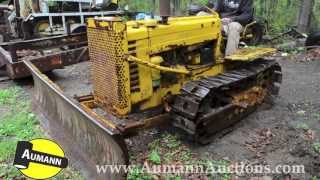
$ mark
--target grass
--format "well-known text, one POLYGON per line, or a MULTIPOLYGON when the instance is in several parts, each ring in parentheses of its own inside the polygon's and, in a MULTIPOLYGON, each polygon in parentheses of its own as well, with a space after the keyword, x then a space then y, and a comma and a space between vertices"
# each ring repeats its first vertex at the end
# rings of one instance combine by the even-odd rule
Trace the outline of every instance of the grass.
POLYGON ((128 175, 126 179, 129 180, 153 180, 152 176, 145 173, 143 171, 142 167, 135 167, 128 175))
POLYGON ((12 87, 14 88, 3 89, 5 90, 0 90, 0 105, 11 105, 15 103, 20 91, 20 89, 16 87, 12 87))
MULTIPOLYGON (((205 169, 221 167, 227 167, 231 164, 227 161, 223 160, 213 160, 207 157, 202 157, 192 152, 190 148, 180 141, 178 137, 171 134, 165 133, 160 137, 148 144, 148 148, 147 152, 141 154, 135 155, 137 157, 130 157, 135 160, 133 165, 138 165, 138 167, 128 173, 127 180, 143 179, 142 180, 154 179, 153 177, 157 177, 155 179, 174 180, 179 180, 189 178, 187 174, 181 174, 177 173, 165 174, 158 173, 152 174, 147 174, 145 167, 146 162, 149 168, 153 168, 154 165, 158 167, 162 165, 200 165, 205 169)), ((219 179, 226 180, 232 179, 230 174, 220 174, 214 174, 214 177, 219 179)), ((211 175, 209 174, 201 174, 202 179, 210 179, 211 175)))
MULTIPOLYGON (((17 87, 13 87, 6 89, 0 89, 0 109, 6 109, 5 114, 1 116, 0 123, 1 123, 0 130, 0 179, 14 179, 21 178, 22 176, 17 169, 12 166, 16 146, 18 141, 25 140, 30 140, 38 138, 44 138, 44 136, 40 129, 39 122, 34 114, 31 112, 30 103, 27 99, 22 96, 23 91, 17 87)), ((80 179, 81 176, 77 172, 73 172, 71 169, 66 169, 61 173, 53 179, 80 179)))
POLYGON ((310 129, 308 125, 305 123, 301 122, 296 125, 296 129, 299 129, 306 130, 310 129))
POLYGON ((148 157, 149 161, 153 163, 158 165, 161 164, 161 160, 160 156, 156 150, 153 150, 149 155, 148 157))
POLYGON ((320 143, 318 142, 319 143, 314 143, 312 146, 314 151, 319 154, 320 154, 320 143))
POLYGON ((313 118, 314 118, 318 121, 320 121, 320 114, 319 113, 315 113, 314 115, 313 113, 313 118))
POLYGON ((21 93, 21 90, 17 88, 8 88, 10 89, 0 90, 0 105, 5 106, 9 109, 3 117, 1 121, 0 132, 0 136, 1 140, 0 144, 2 148, 0 150, 0 162, 5 161, 9 159, 12 159, 14 155, 17 142, 23 140, 33 140, 31 139, 42 137, 40 131, 39 124, 34 114, 30 112, 30 105, 27 101, 22 99, 18 102, 18 98, 21 93))

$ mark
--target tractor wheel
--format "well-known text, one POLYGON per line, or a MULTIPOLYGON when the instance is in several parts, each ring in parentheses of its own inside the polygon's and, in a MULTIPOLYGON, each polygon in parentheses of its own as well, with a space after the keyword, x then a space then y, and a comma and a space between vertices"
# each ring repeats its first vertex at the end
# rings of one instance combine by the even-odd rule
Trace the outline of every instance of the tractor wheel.
POLYGON ((250 28, 251 30, 252 36, 250 40, 248 41, 248 45, 256 46, 257 45, 261 43, 263 38, 264 30, 264 26, 262 24, 258 23, 254 25, 250 28))
POLYGON ((310 46, 320 46, 320 32, 317 32, 310 34, 307 39, 305 44, 307 47, 310 46))
POLYGON ((42 20, 37 22, 36 22, 34 26, 34 34, 37 36, 42 37, 44 36, 43 31, 44 33, 46 29, 50 26, 48 21, 46 20, 42 20))
POLYGON ((82 33, 86 32, 86 25, 80 24, 71 24, 70 27, 70 33, 73 33, 71 34, 76 33, 82 33))

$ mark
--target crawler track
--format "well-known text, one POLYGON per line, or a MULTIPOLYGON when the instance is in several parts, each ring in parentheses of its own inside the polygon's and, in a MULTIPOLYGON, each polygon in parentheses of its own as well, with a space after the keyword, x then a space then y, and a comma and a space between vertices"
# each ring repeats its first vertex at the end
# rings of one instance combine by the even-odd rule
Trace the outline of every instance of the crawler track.
POLYGON ((205 144, 209 142, 209 136, 231 125, 251 112, 269 96, 278 94, 279 90, 279 86, 282 80, 282 74, 280 65, 275 60, 266 60, 262 59, 248 63, 234 70, 231 70, 217 76, 207 77, 187 83, 182 89, 181 94, 177 96, 173 104, 171 113, 174 120, 174 126, 182 129, 194 137, 197 142, 205 144))

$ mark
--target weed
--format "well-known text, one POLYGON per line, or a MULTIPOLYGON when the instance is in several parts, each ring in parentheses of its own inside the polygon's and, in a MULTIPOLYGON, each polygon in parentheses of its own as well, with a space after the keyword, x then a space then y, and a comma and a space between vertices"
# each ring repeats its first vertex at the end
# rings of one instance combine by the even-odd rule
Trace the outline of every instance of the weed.
MULTIPOLYGON (((226 172, 230 163, 229 161, 223 160, 214 160, 212 161, 211 162, 212 168, 218 168, 220 172, 226 172)), ((221 173, 220 175, 220 179, 225 180, 229 180, 231 179, 231 175, 228 173, 221 173)))
POLYGON ((165 176, 165 180, 182 180, 181 176, 170 175, 166 175, 168 176, 165 176))
POLYGON ((0 143, 0 161, 2 161, 9 158, 12 158, 17 141, 22 140, 29 140, 33 139, 37 137, 41 137, 40 132, 40 130, 36 128, 38 124, 38 123, 34 115, 28 112, 23 111, 19 111, 17 112, 13 112, 8 114, 3 118, 1 127, 0 128, 0 136, 2 140, 0 143))
POLYGON ((161 146, 161 142, 159 141, 162 139, 157 139, 152 142, 148 144, 149 149, 155 150, 159 150, 161 146))
POLYGON ((35 127, 38 126, 38 122, 35 117, 34 114, 27 112, 23 111, 19 111, 21 112, 13 113, 8 114, 10 115, 5 116, 1 126, 0 129, 0 135, 10 137, 14 136, 19 139, 27 139, 34 138, 37 134, 38 136, 40 135, 40 131, 35 127))
POLYGON ((296 129, 308 130, 309 128, 309 126, 305 123, 300 122, 300 124, 299 122, 296 126, 296 129))
POLYGON ((213 166, 213 162, 211 160, 207 159, 201 159, 197 161, 190 164, 195 164, 203 166, 205 168, 210 168, 208 167, 212 168, 213 166))
POLYGON ((127 179, 128 180, 152 180, 153 178, 151 176, 144 173, 142 168, 140 167, 135 167, 135 168, 131 170, 127 176, 126 180, 127 179))
POLYGON ((171 162, 174 156, 175 155, 171 152, 167 152, 169 153, 165 153, 163 156, 164 161, 167 163, 171 162))
POLYGON ((315 152, 320 154, 320 143, 314 143, 313 146, 313 148, 315 152))
POLYGON ((16 103, 16 98, 18 97, 20 90, 20 89, 16 87, 11 87, 13 88, 3 89, 5 90, 0 90, 0 105, 12 105, 16 103))
POLYGON ((15 167, 10 164, 11 165, 7 164, 0 164, 1 168, 0 166, 0 174, 1 180, 3 177, 3 180, 10 180, 15 179, 20 176, 21 176, 21 174, 15 167))
POLYGON ((317 120, 320 120, 320 114, 318 113, 314 114, 313 113, 313 117, 317 120))
POLYGON ((159 164, 157 165, 161 164, 161 159, 159 153, 155 150, 154 150, 149 154, 148 159, 148 160, 155 164, 159 164))
POLYGON ((191 159, 192 155, 191 151, 188 149, 186 149, 182 151, 179 155, 180 155, 179 158, 181 161, 187 161, 191 159))
POLYGON ((84 177, 82 177, 80 173, 76 172, 73 170, 69 168, 65 169, 60 173, 56 176, 51 179, 56 180, 66 180, 70 179, 70 180, 74 179, 79 180, 85 180, 84 177))
POLYGON ((2 140, 0 143, 0 162, 2 162, 13 157, 15 152, 15 148, 17 143, 17 140, 11 139, 7 140, 2 140))
POLYGON ((167 134, 163 136, 163 140, 166 142, 166 146, 171 149, 174 148, 176 148, 180 146, 181 144, 181 143, 176 136, 170 135, 172 134, 167 134))
MULTIPOLYGON (((31 140, 37 138, 44 137, 41 133, 37 119, 35 115, 30 112, 30 103, 27 99, 20 98, 21 91, 18 87, 14 87, 8 89, 0 90, 0 106, 6 106, 9 108, 7 113, 1 117, 0 136, 0 162, 2 162, 0 165, 0 179, 23 179, 22 176, 16 168, 11 164, 13 160, 14 155, 17 142, 23 140, 31 140), (7 163, 9 164, 2 164, 7 163)), ((63 179, 83 179, 79 173, 73 172, 69 169, 65 169, 64 171, 54 178, 54 179, 58 180, 63 179)))

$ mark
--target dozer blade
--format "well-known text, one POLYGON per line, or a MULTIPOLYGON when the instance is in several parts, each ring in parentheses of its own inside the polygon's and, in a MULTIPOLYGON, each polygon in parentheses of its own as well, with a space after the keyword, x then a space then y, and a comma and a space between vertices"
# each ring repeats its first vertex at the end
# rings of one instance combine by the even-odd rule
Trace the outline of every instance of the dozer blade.
POLYGON ((24 62, 32 74, 34 81, 33 108, 40 118, 41 125, 47 130, 49 131, 49 135, 54 139, 62 146, 71 162, 75 167, 79 168, 87 179, 124 179, 126 173, 111 173, 108 168, 105 173, 97 174, 97 165, 128 165, 128 151, 125 143, 119 131, 111 127, 96 120, 82 109, 79 103, 65 95, 62 90, 43 74, 29 61, 24 61, 24 62))

